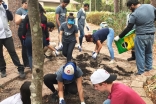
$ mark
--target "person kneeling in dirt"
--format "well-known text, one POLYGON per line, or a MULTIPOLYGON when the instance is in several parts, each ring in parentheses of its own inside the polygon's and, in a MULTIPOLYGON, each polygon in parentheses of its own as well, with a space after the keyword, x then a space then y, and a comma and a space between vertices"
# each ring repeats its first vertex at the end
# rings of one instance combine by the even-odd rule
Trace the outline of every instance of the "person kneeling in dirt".
POLYGON ((69 93, 74 94, 76 94, 78 92, 81 103, 81 104, 85 104, 84 99, 83 93, 82 78, 83 73, 81 69, 77 66, 75 62, 68 62, 63 66, 61 66, 59 70, 54 74, 48 74, 44 76, 44 82, 47 87, 53 92, 52 97, 52 101, 58 100, 57 99, 57 95, 59 95, 59 104, 65 104, 64 97, 64 95, 69 93), (58 91, 55 89, 54 84, 58 84, 58 91))
MULTIPOLYGON (((32 70, 32 39, 31 35, 32 37, 30 24, 29 22, 29 18, 27 14, 24 20, 23 23, 22 35, 23 34, 22 36, 23 40, 23 44, 25 45, 27 49, 27 53, 29 61, 29 65, 32 70)), ((42 29, 43 41, 43 48, 46 47, 47 47, 53 51, 55 51, 55 54, 58 55, 58 51, 54 48, 49 45, 49 33, 47 27, 47 18, 44 13, 45 13, 45 11, 41 4, 39 3, 38 2, 39 8, 39 15, 41 19, 41 24, 40 24, 42 29)))
POLYGON ((29 86, 30 88, 31 82, 29 81, 25 81, 22 85, 20 89, 20 93, 18 93, 12 96, 7 98, 1 102, 0 103, 1 104, 31 104, 31 99, 30 98, 31 94, 30 90, 29 86))
POLYGON ((94 50, 92 54, 92 56, 95 60, 102 47, 102 43, 107 39, 107 47, 108 47, 111 58, 111 59, 110 63, 114 63, 115 62, 114 59, 114 51, 112 45, 114 38, 113 40, 114 36, 114 30, 112 28, 108 28, 108 27, 107 23, 105 23, 99 26, 102 28, 91 35, 85 35, 86 41, 89 42, 94 42, 96 45, 94 50))
POLYGON ((95 89, 102 92, 106 92, 105 91, 110 93, 107 100, 104 101, 103 104, 146 104, 140 96, 133 90, 129 87, 121 83, 116 83, 118 82, 114 83, 116 82, 113 83, 113 81, 115 81, 117 77, 117 75, 110 75, 106 70, 102 69, 98 69, 91 75, 90 79, 95 89))
MULTIPOLYGON (((55 51, 57 50, 53 47, 56 47, 56 43, 54 42, 49 42, 49 44, 51 48, 48 48, 46 45, 44 48, 44 53, 46 54, 44 54, 46 58, 47 58, 51 60, 53 56, 55 56, 60 55, 59 54, 59 52, 57 52, 57 55, 56 55, 55 51)), ((55 24, 52 22, 48 22, 47 24, 48 34, 50 33, 48 32, 52 32, 54 30, 55 24)), ((48 36, 49 36, 50 35, 48 35, 48 36)))

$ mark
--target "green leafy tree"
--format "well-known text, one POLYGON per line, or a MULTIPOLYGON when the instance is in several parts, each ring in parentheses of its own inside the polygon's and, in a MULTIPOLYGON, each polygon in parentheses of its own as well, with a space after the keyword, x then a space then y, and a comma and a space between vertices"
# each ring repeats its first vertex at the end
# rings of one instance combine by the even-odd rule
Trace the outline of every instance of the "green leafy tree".
POLYGON ((102 0, 96 0, 96 9, 97 11, 101 11, 103 7, 102 4, 102 0))

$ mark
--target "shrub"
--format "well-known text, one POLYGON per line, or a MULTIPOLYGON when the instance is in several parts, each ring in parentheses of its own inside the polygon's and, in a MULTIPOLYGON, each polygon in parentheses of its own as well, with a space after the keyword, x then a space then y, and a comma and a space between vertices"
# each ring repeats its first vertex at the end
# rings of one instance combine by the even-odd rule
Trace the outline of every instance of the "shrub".
POLYGON ((48 22, 53 22, 56 26, 55 16, 55 12, 50 12, 45 14, 48 20, 48 22))
POLYGON ((95 25, 100 25, 100 23, 106 21, 108 23, 109 27, 113 28, 115 32, 115 35, 119 35, 119 33, 121 33, 124 28, 126 24, 126 20, 127 12, 124 12, 122 11, 116 14, 108 12, 95 12, 87 13, 87 19, 88 23, 97 24, 95 25))
MULTIPOLYGON (((55 12, 56 8, 46 7, 44 7, 45 11, 48 12, 55 12)), ((77 10, 71 9, 67 9, 68 12, 77 12, 77 10)))

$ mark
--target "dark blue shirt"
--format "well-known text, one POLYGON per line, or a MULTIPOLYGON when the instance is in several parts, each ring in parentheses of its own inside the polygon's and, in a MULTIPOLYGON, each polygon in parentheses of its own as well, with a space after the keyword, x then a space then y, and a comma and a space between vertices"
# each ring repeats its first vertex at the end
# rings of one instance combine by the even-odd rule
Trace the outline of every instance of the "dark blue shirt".
POLYGON ((93 34, 92 38, 93 36, 93 42, 96 43, 99 39, 102 44, 107 38, 108 33, 109 35, 109 28, 103 28, 99 30, 94 33, 93 34))

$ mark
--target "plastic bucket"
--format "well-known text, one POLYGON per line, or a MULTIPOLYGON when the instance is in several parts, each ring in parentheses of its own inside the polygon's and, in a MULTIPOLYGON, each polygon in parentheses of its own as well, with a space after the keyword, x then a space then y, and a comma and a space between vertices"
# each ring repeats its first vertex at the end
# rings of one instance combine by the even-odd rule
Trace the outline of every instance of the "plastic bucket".
POLYGON ((94 33, 98 30, 93 30, 93 34, 94 33))

